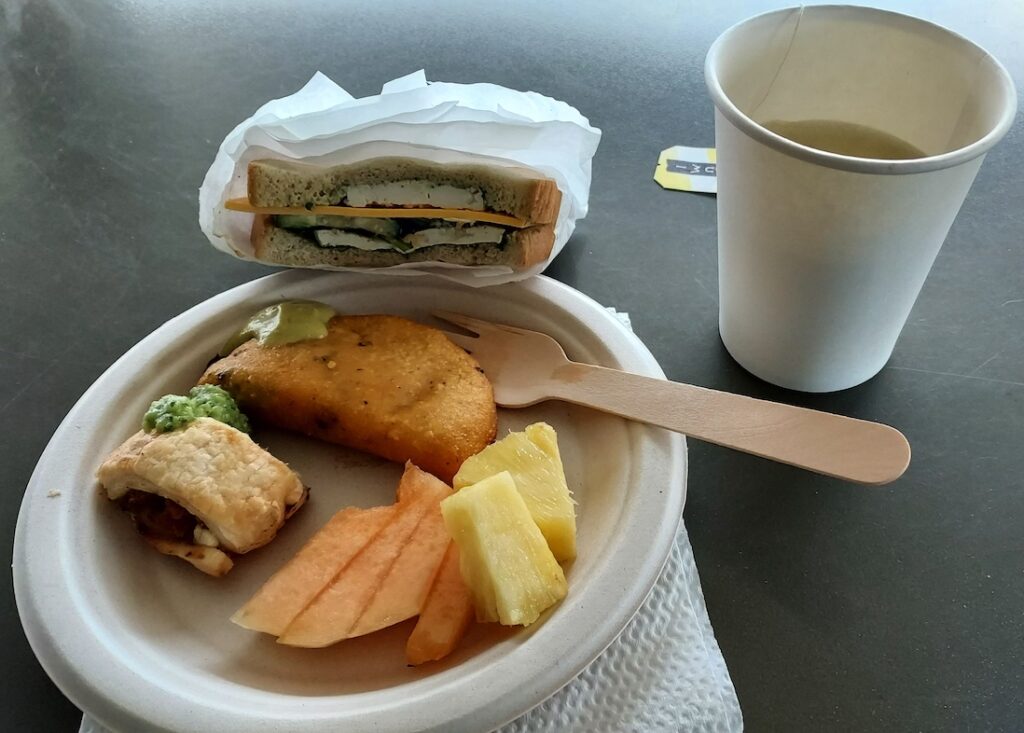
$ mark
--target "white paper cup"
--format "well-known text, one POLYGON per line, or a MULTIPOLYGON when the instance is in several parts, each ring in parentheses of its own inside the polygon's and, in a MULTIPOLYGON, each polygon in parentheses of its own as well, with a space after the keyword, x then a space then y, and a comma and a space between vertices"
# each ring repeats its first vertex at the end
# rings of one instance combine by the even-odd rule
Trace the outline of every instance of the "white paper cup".
POLYGON ((769 12, 734 25, 716 40, 706 58, 706 81, 716 109, 720 323, 721 338, 732 356, 755 376, 786 388, 822 393, 852 387, 876 375, 886 363, 940 247, 987 152, 1007 132, 1016 111, 1015 90, 1007 72, 991 55, 966 39, 932 23, 890 12, 856 6, 814 6, 769 12), (821 151, 791 141, 760 126, 759 121, 835 120, 868 126, 894 135, 924 151, 928 157, 900 160, 856 158, 821 151))

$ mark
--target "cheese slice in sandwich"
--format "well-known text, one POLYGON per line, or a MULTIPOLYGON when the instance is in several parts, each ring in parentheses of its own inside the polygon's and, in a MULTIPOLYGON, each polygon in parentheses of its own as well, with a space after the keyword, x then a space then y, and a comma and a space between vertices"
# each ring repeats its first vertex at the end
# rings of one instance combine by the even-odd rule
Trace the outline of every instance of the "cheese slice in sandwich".
POLYGON ((470 164, 443 164, 409 158, 385 157, 332 167, 320 167, 294 161, 256 160, 248 165, 248 198, 227 201, 226 209, 256 213, 251 238, 257 260, 294 267, 385 267, 408 262, 441 262, 466 265, 500 265, 523 270, 548 259, 554 242, 554 230, 562 195, 554 181, 526 169, 470 164))

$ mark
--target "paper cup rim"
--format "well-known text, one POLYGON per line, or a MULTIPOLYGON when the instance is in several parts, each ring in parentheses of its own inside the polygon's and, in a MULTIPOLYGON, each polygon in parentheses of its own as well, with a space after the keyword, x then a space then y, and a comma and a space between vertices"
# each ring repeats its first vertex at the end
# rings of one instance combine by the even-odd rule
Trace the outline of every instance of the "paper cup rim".
POLYGON ((912 174, 944 169, 962 164, 987 153, 1010 129, 1017 112, 1017 95, 1011 76, 1003 64, 983 47, 962 35, 939 24, 914 16, 867 6, 828 4, 830 5, 796 6, 765 12, 743 19, 722 32, 711 45, 705 59, 705 82, 716 109, 738 128, 750 137, 789 156, 827 167, 854 172, 873 174, 912 174), (998 120, 984 136, 965 146, 933 156, 900 160, 862 158, 832 153, 800 144, 767 129, 740 110, 724 91, 718 78, 717 67, 722 48, 732 34, 747 24, 771 16, 790 14, 794 12, 834 12, 838 10, 860 12, 866 15, 887 16, 897 22, 940 32, 959 42, 975 49, 994 66, 1006 96, 1006 103, 998 120))

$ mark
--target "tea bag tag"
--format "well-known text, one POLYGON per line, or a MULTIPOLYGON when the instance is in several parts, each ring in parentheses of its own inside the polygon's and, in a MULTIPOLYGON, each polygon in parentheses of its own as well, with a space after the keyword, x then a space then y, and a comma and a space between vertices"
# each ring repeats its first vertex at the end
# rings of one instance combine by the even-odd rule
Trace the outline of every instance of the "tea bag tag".
POLYGON ((673 146, 661 152, 653 177, 658 184, 667 189, 692 192, 717 193, 716 164, 716 150, 712 148, 703 148, 680 146, 673 146))

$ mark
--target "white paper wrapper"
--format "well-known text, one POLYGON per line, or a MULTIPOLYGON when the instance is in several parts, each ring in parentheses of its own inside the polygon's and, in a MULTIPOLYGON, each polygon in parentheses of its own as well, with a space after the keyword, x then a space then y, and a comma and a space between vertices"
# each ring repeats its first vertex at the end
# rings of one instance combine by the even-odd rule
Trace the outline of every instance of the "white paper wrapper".
POLYGON ((398 275, 435 274, 472 286, 495 285, 536 275, 561 251, 574 230, 575 222, 587 214, 592 160, 602 134, 569 104, 531 92, 521 92, 490 84, 427 83, 423 70, 385 83, 380 95, 356 99, 319 71, 296 94, 268 102, 233 130, 224 141, 199 191, 200 226, 215 248, 243 259, 255 259, 249 240, 253 215, 223 209, 226 199, 246 196, 246 168, 250 160, 261 158, 301 159, 315 164, 332 165, 385 155, 399 155, 441 162, 484 162, 501 166, 530 168, 555 180, 563 195, 555 230, 555 244, 548 260, 528 270, 515 272, 506 267, 470 267, 440 263, 409 263, 387 268, 327 268, 398 275))

